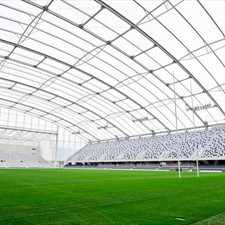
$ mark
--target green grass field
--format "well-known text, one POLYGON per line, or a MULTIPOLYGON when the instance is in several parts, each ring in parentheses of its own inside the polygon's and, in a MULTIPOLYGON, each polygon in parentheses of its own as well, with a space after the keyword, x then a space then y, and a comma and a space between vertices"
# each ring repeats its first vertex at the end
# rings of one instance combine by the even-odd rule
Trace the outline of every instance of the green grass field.
POLYGON ((44 169, 42 170, 32 169, 0 169, 0 225, 186 225, 190 224, 197 225, 220 225, 225 224, 225 174, 219 173, 204 174, 199 178, 195 177, 190 173, 184 173, 182 179, 177 178, 177 174, 172 172, 117 171, 97 170, 44 169))

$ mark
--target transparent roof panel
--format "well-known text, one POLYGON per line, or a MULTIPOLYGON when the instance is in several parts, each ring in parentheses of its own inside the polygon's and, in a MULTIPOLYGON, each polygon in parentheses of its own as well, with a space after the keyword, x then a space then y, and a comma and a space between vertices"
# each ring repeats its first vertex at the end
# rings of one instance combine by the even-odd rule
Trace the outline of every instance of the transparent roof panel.
POLYGON ((153 1, 139 0, 108 1, 92 0, 14 0, 8 1, 0 0, 0 105, 27 112, 77 133, 85 139, 94 141, 172 131, 223 123, 225 119, 225 106, 224 102, 225 92, 225 42, 224 1, 205 1, 173 0, 169 1, 157 0, 153 1))

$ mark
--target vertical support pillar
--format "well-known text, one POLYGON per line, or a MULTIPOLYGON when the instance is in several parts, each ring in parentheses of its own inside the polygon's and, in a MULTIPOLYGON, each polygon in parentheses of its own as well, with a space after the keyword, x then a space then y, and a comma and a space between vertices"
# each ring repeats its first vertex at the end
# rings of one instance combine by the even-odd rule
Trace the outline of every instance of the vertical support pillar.
POLYGON ((199 163, 198 158, 196 161, 196 172, 198 178, 200 176, 199 163))
POLYGON ((181 178, 181 163, 179 159, 178 164, 178 177, 181 178))
MULTIPOLYGON (((177 112, 177 108, 176 93, 176 87, 175 89, 176 80, 174 74, 175 73, 171 73, 173 74, 173 80, 174 86, 173 84, 174 88, 173 87, 174 91, 174 106, 175 122, 175 127, 177 131, 178 128, 178 121, 177 112)), ((180 154, 180 149, 179 149, 177 154, 178 162, 178 177, 181 178, 181 169, 180 154)))
POLYGON ((55 150, 54 163, 57 168, 57 160, 58 148, 59 134, 59 127, 57 126, 56 140, 56 144, 55 147, 56 145, 55 150))

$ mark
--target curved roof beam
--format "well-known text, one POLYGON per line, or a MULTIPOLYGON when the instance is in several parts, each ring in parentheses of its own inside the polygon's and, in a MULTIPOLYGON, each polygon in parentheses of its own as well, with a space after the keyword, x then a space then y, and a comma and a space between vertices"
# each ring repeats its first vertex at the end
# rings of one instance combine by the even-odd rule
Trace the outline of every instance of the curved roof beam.
MULTIPOLYGON (((22 62, 21 61, 9 58, 8 60, 18 63, 22 64, 22 65, 26 66, 33 68, 31 69, 32 71, 34 66, 33 65, 22 62)), ((41 71, 41 72, 45 72, 49 74, 53 75, 53 77, 48 79, 49 80, 53 78, 57 78, 58 76, 58 74, 53 74, 50 72, 41 68, 37 67, 34 67, 37 69, 41 71)), ((97 115, 95 116, 99 116, 101 117, 100 119, 106 120, 105 116, 104 118, 98 114, 96 114, 93 110, 89 110, 89 108, 85 107, 85 111, 86 110, 90 112, 92 112, 97 115)), ((75 83, 75 82, 64 77, 61 77, 61 78, 66 80, 67 81, 72 82, 72 84, 80 85, 78 84, 80 83, 75 83)), ((96 92, 94 92, 88 88, 87 87, 83 87, 89 91, 93 92, 96 96, 96 92)), ((99 95, 103 98, 108 101, 112 102, 105 97, 101 95, 99 95)), ((44 84, 45 82, 38 87, 37 88, 37 89, 41 90, 40 89, 44 84)), ((70 99, 64 97, 65 100, 72 102, 70 99)), ((119 128, 120 126, 120 125, 118 122, 119 126, 117 126, 117 128, 121 129, 122 134, 123 133, 122 128, 119 128)), ((123 111, 124 109, 118 105, 117 106, 117 107, 122 109, 123 111)), ((77 103, 79 100, 76 102, 73 103, 77 105, 78 105, 77 103)), ((57 95, 60 99, 62 97, 58 95, 57 95)), ((133 115, 129 113, 135 119, 136 119, 133 115)), ((4 58, 6 57, 1 56, 0 57, 4 58)), ((83 107, 83 106, 79 104, 79 106, 83 107)), ((113 125, 111 121, 110 123, 112 125, 113 125)), ((19 71, 19 72, 21 71, 17 70, 15 71, 19 71)), ((53 91, 52 94, 54 94, 53 91)), ((116 128, 115 125, 114 127, 116 128)), ((4 71, 3 73, 5 73, 4 71)))
MULTIPOLYGON (((149 92, 157 98, 160 99, 155 94, 139 83, 137 84, 139 85, 147 91, 149 92)), ((108 65, 112 67, 120 72, 122 72, 117 69, 110 64, 106 62, 100 58, 99 59, 96 55, 92 56, 95 57, 108 65)), ((169 97, 164 91, 159 89, 156 85, 151 82, 152 81, 146 80, 149 82, 159 90, 165 95, 168 97, 169 97)), ((77 63, 77 62, 82 61, 83 63, 87 63, 88 65, 93 66, 93 65, 88 63, 87 61, 83 61, 82 58, 84 57, 77 59, 79 60, 75 63, 74 67, 77 63)), ((175 117, 175 114, 167 105, 163 103, 163 104, 175 117)), ((56 38, 59 38, 54 35, 40 29, 36 29, 39 30, 41 30, 40 31, 48 34, 56 38)), ((155 109, 159 111, 159 113, 167 119, 163 113, 155 107, 155 109)), ((179 122, 184 126, 183 122, 178 117, 179 122)), ((189 117, 183 112, 187 118, 191 121, 189 117)), ((130 79, 133 80, 133 77, 129 77, 126 79, 130 79)), ((119 82, 113 87, 115 87, 120 83, 122 83, 123 82, 119 82)), ((134 116, 127 111, 124 112, 131 114, 130 115, 133 117, 134 116)), ((98 47, 97 46, 94 50, 98 48, 101 48, 102 46, 98 47)), ((138 93, 143 99, 145 97, 143 96, 138 93)), ((101 97, 102 97, 109 101, 109 100, 105 98, 105 97, 101 95, 101 97)), ((118 105, 116 106, 119 107, 123 110, 125 110, 118 105)), ((10 19, 10 21, 12 21, 17 22, 17 21, 10 19)), ((28 37, 26 38, 33 40, 32 38, 28 37)), ((99 69, 97 66, 96 69, 100 70, 99 69)), ((130 88, 131 87, 127 87, 129 88, 132 90, 134 90, 130 88)), ((101 51, 104 51, 102 48, 101 51)), ((34 41, 38 41, 36 40, 34 39, 34 41)), ((104 52, 108 54, 110 53, 104 52)), ((127 64, 124 65, 128 66, 127 64)), ((39 69, 41 68, 36 67, 39 69)), ((133 68, 129 68, 132 69, 133 71, 133 68)), ((61 78, 65 79, 64 77, 61 78)), ((145 77, 142 78, 146 79, 145 77)), ((169 119, 168 122, 170 123, 169 119)), ((145 126, 144 124, 141 125, 145 126)), ((90 52, 87 53, 90 54, 90 52)), ((115 58, 115 59, 119 60, 116 58, 115 58)), ((55 75, 58 76, 58 74, 55 75)), ((128 76, 125 74, 124 74, 124 75, 128 76)), ((4 18, 6 17, 1 17, 4 18)), ((110 102, 112 103, 111 100, 110 102)), ((58 48, 57 50, 59 50, 58 48)), ((95 68, 95 66, 93 67, 95 68)))
MULTIPOLYGON (((188 52, 188 55, 191 55, 203 66, 205 70, 205 68, 198 58, 194 54, 193 56, 193 52, 188 49, 181 40, 162 23, 160 22, 158 18, 159 16, 154 16, 152 15, 152 11, 150 12, 147 10, 140 4, 135 0, 133 0, 135 3, 145 11, 147 12, 146 16, 141 19, 138 23, 139 25, 144 24, 140 22, 142 21, 149 15, 151 15, 153 17, 152 19, 147 22, 149 22, 152 20, 156 20, 159 24, 171 34, 188 52)), ((155 77, 154 73, 155 72, 161 69, 163 69, 171 75, 172 75, 166 68, 166 67, 171 65, 174 63, 170 63, 162 67, 160 67, 154 70, 155 71, 152 73, 155 77)), ((166 13, 172 9, 176 8, 176 6, 184 1, 185 0, 182 0, 180 1, 171 7, 171 8, 160 14, 160 17, 162 14, 166 13)), ((202 105, 202 102, 197 98, 196 97, 196 93, 194 96, 187 88, 187 90, 190 94, 196 101, 202 105)), ((189 104, 178 94, 176 93, 177 96, 186 104, 188 108, 191 108, 189 104)), ((193 111, 194 114, 200 119, 203 124, 205 124, 205 121, 203 121, 196 111, 193 111)), ((207 108, 206 110, 212 119, 215 120, 211 113, 210 113, 207 108)), ((166 0, 163 4, 166 2, 170 3, 169 0, 166 0)), ((181 84, 186 90, 186 87, 181 83, 181 84)), ((182 58, 177 60, 179 61, 179 63, 182 58)), ((192 78, 190 75, 189 78, 192 78)), ((170 85, 169 88, 171 88, 170 85)), ((204 89, 203 92, 204 94, 204 89)), ((208 73, 208 70, 207 71, 208 73)))
MULTIPOLYGON (((193 30, 205 44, 205 46, 209 48, 212 53, 217 59, 221 65, 225 68, 225 66, 221 59, 220 58, 212 48, 211 46, 203 37, 194 27, 186 18, 172 3, 168 0, 168 2, 174 9, 182 18, 193 30)), ((215 82, 216 83, 218 87, 220 87, 219 83, 213 75, 199 59, 193 53, 192 55, 204 69, 210 76, 215 82)), ((190 50, 174 35, 170 30, 166 28, 185 48, 190 52, 190 50)), ((221 92, 222 90, 224 94, 225 92, 221 87, 221 92)), ((201 3, 200 5, 202 6, 201 3)))
MULTIPOLYGON (((182 96, 180 96, 177 94, 178 97, 182 100, 183 100, 182 96)), ((125 53, 123 54, 126 55, 128 58, 129 56, 129 55, 125 53)), ((186 79, 191 79, 192 77, 188 78, 186 79)), ((172 62, 172 64, 174 63, 176 62, 172 62)), ((200 121, 205 122, 203 120, 200 121)), ((167 85, 169 86, 171 84, 167 85)), ((149 109, 150 111, 152 110, 150 109, 149 109)), ((200 116, 199 119, 201 119, 200 116)), ((86 31, 85 28, 84 30, 86 31)), ((112 44, 111 46, 113 47, 112 44)), ((121 50, 120 52, 122 53, 121 50)), ((164 84, 166 85, 165 82, 164 84)), ((204 94, 204 89, 203 92, 204 94)), ((217 107, 219 106, 218 104, 217 107)), ((150 70, 149 72, 151 72, 150 70)), ((197 112, 196 114, 198 114, 197 112)), ((25 1, 26 1, 27 0, 25 0, 25 1)), ((118 51, 119 51, 119 50, 118 49, 118 51)), ((179 61, 179 60, 178 59, 178 61, 179 61)), ((153 73, 153 75, 154 75, 154 74, 153 73)), ((155 74, 155 76, 156 76, 156 75, 155 74)), ((193 80, 194 80, 194 79, 193 78, 193 80)), ((179 81, 178 80, 178 82, 179 82, 179 81)), ((168 87, 168 88, 169 88, 170 87, 168 87)), ((210 95, 210 92, 209 93, 210 95)), ((207 94, 207 93, 206 92, 206 94, 207 94)), ((186 98, 186 95, 185 96, 186 98)), ((194 96, 195 98, 195 95, 194 96)), ((207 99, 208 99, 208 98, 207 97, 207 99)), ((185 101, 184 100, 184 102, 185 102, 185 101)), ((187 105, 187 104, 186 103, 186 105, 187 105)), ((216 105, 216 104, 215 103, 215 105, 216 105)), ((185 110, 184 109, 184 111, 185 111, 185 110)), ((195 112, 194 111, 194 113, 195 113, 195 112)), ((166 124, 167 124, 167 123, 166 122, 166 124)))
MULTIPOLYGON (((4 78, 0 77, 0 80, 8 81, 28 87, 35 89, 36 91, 40 90, 46 93, 62 99, 67 101, 71 103, 71 105, 77 105, 85 110, 90 112, 97 116, 101 119, 106 121, 109 124, 116 128, 122 133, 126 136, 129 136, 125 132, 115 125, 112 122, 98 114, 84 106, 80 104, 69 99, 54 93, 38 87, 32 86, 34 85, 30 85, 20 82, 16 81, 6 78, 4 78)), ((65 106, 65 107, 62 108, 66 108, 74 113, 78 113, 65 106)), ((48 100, 37 96, 33 96, 42 99, 44 101, 48 101, 48 100)), ((32 93, 28 94, 31 95, 32 95, 32 93)), ((22 92, 25 94, 27 93, 22 92)), ((82 113, 81 116, 83 116, 82 113)), ((56 105, 59 106, 61 105, 56 105)), ((86 116, 85 118, 87 119, 86 116)))
MULTIPOLYGON (((173 92, 174 92, 170 86, 156 76, 153 71, 149 71, 149 69, 135 59, 137 55, 134 57, 129 55, 125 52, 113 45, 112 42, 121 37, 131 30, 132 29, 134 29, 132 27, 121 34, 116 33, 119 35, 110 41, 106 41, 97 35, 94 34, 88 30, 83 27, 86 22, 83 24, 78 25, 78 27, 102 41, 106 42, 107 46, 108 44, 112 47, 127 57, 132 60, 154 76, 157 79, 173 92)), ((77 25, 63 17, 49 10, 48 12, 59 18, 68 22, 75 26, 77 26, 77 25)), ((65 1, 66 0, 61 0, 61 1, 78 10, 88 16, 90 15, 78 9, 71 4, 65 1)), ((181 96, 176 92, 175 91, 176 96, 178 96, 185 104, 190 109, 190 105, 184 100, 182 96, 181 96)), ((164 4, 170 0, 165 0, 165 1, 161 3, 155 8, 151 11, 157 10, 156 9, 164 4)), ((204 122, 198 114, 198 113, 194 111, 195 116, 204 124, 204 122)), ((181 109, 182 112, 188 119, 190 121, 194 124, 186 113, 182 110, 181 109)), ((136 45, 125 38, 128 42, 133 45, 140 50, 136 45)), ((171 111, 171 109, 168 110, 173 114, 174 114, 174 117, 177 117, 176 113, 171 111)), ((160 67, 165 69, 164 70, 172 76, 172 74, 163 67, 162 66, 160 67)), ((146 50, 140 54, 144 53, 152 48, 154 48, 156 45, 146 50)), ((193 97, 201 104, 202 104, 194 95, 193 97)), ((96 21, 105 26, 101 21, 97 20, 96 21)), ((148 80, 148 79, 144 77, 145 79, 153 85, 155 85, 148 80)), ((177 118, 180 123, 183 124, 179 118, 177 118)), ((104 6, 101 6, 101 10, 104 9, 104 6)), ((181 83, 181 84, 186 90, 186 87, 181 83)), ((112 30, 113 31, 110 27, 107 26, 107 28, 112 30)), ((159 64, 156 60, 152 59, 158 64, 159 64)), ((164 94, 165 94, 162 90, 158 89, 164 94)), ((163 103, 166 108, 167 108, 167 105, 163 103)), ((210 114, 208 110, 206 111, 210 114)), ((142 19, 143 20, 147 15, 142 19)), ((180 2, 176 4, 180 4, 180 2)), ((169 10, 165 11, 168 12, 169 10)), ((179 106, 176 107, 180 108, 179 106)), ((183 1, 185 0, 180 0, 183 1)))
MULTIPOLYGON (((70 124, 71 124, 71 126, 75 127, 92 137, 97 141, 99 141, 99 140, 96 136, 79 126, 75 124, 70 121, 66 120, 66 119, 54 114, 55 113, 51 113, 39 108, 37 108, 34 106, 27 105, 19 102, 14 101, 4 98, 0 97, 0 101, 1 100, 12 103, 12 104, 19 105, 33 109, 34 109, 41 112, 47 114, 45 115, 49 115, 53 116, 58 119, 62 121, 64 121, 70 124)), ((42 116, 38 116, 33 113, 30 113, 36 117, 40 118, 42 116)), ((81 136, 86 139, 88 138, 86 137, 81 134, 78 134, 81 136)), ((15 110, 19 110, 14 107, 10 107, 10 106, 7 108, 15 108, 15 110)), ((24 110, 20 110, 25 113, 28 111, 24 110)), ((51 122, 55 122, 53 123, 58 124, 54 121, 51 122)), ((62 127, 63 126, 59 124, 59 126, 60 126, 62 127)), ((73 130, 71 129, 70 129, 71 131, 73 130)), ((68 130, 68 127, 67 128, 68 130)))
POLYGON ((223 109, 222 108, 213 97, 207 90, 192 73, 180 62, 177 60, 175 56, 174 56, 170 53, 161 45, 135 24, 118 12, 107 4, 101 0, 94 0, 102 6, 106 8, 112 13, 117 16, 125 22, 130 25, 130 26, 152 42, 163 51, 166 55, 172 59, 174 63, 175 63, 195 81, 202 89, 208 96, 212 101, 218 108, 223 115, 225 116, 225 113, 223 109))
POLYGON ((205 7, 200 0, 197 0, 197 1, 199 4, 203 9, 212 21, 218 29, 222 35, 224 38, 225 36, 225 34, 220 27, 216 22, 212 16, 205 7))
MULTIPOLYGON (((76 67, 77 66, 70 65, 67 63, 53 57, 49 56, 49 58, 61 63, 79 71, 90 76, 94 78, 105 85, 115 90, 119 93, 124 96, 128 99, 130 100, 142 109, 152 117, 157 120, 159 124, 161 124, 164 128, 165 129, 169 131, 170 130, 158 117, 148 110, 143 106, 135 100, 129 96, 118 89, 114 87, 106 82, 93 75, 86 72, 76 67)), ((21 0, 28 4, 32 5, 42 10, 49 12, 54 15, 61 19, 62 19, 68 22, 67 20, 63 18, 51 11, 47 8, 28 0, 21 0)), ((35 52, 35 53, 44 55, 40 52, 32 51, 35 52)), ((105 40, 101 40, 104 42, 105 42, 105 40)))
MULTIPOLYGON (((115 90, 116 91, 127 98, 133 102, 142 109, 144 110, 160 123, 166 130, 170 130, 169 129, 167 126, 148 110, 135 100, 131 98, 126 94, 122 92, 113 86, 95 76, 87 72, 80 69, 75 66, 69 64, 65 62, 51 56, 29 48, 3 39, 0 39, 0 42, 2 42, 15 47, 19 47, 20 48, 36 54, 50 59, 67 66, 72 69, 72 68, 79 71, 80 72, 94 78, 95 79, 107 86, 111 89, 115 90)), ((8 59, 8 57, 5 58, 8 59)))
MULTIPOLYGON (((155 75, 153 71, 151 71, 145 66, 136 60, 135 59, 134 57, 129 55, 125 52, 119 48, 113 45, 112 42, 121 37, 133 28, 134 27, 132 27, 126 31, 114 38, 113 40, 109 41, 104 40, 104 39, 90 31, 86 29, 85 28, 82 24, 80 25, 78 25, 64 17, 50 10, 47 10, 48 12, 57 17, 73 25, 74 26, 78 27, 88 33, 92 35, 100 40, 104 42, 108 45, 115 49, 122 54, 130 59, 143 68, 150 73, 158 80, 165 85, 168 89, 174 93, 174 91, 171 86, 167 84, 161 79, 156 75, 155 75)), ((176 96, 178 96, 181 101, 183 101, 188 108, 191 108, 189 104, 185 101, 183 97, 181 96, 176 92, 175 91, 176 96)), ((205 124, 205 121, 203 121, 196 111, 193 111, 193 112, 198 119, 203 123, 201 124, 205 124)), ((30 4, 39 8, 43 8, 40 6, 39 6, 32 2, 25 0, 21 0, 29 4, 29 2, 31 3, 30 4)), ((191 121, 191 120, 183 110, 181 110, 186 117, 191 121)), ((194 95, 193 97, 201 104, 202 104, 194 95)), ((175 118, 177 116, 175 112, 172 112, 172 115, 173 113, 175 118)), ((73 7, 72 5, 62 0, 65 3, 73 7)), ((88 16, 90 16, 87 14, 80 10, 83 13, 88 16)), ((104 24, 99 21, 97 19, 97 21, 103 25, 104 24)), ((160 67, 163 68, 164 68, 165 71, 169 73, 164 67, 160 67)), ((148 82, 149 82, 149 80, 145 78, 148 82)), ((180 123, 180 119, 178 117, 178 119, 180 123)), ((154 61, 158 63, 158 62, 153 59, 154 61)), ((186 89, 185 86, 181 85, 186 89)), ((169 0, 166 0, 163 4, 167 1, 169 0)), ((100 6, 103 8, 104 8, 104 6, 100 6)), ((109 29, 110 29, 110 27, 106 27, 109 29)), ((165 105, 164 103, 165 107, 168 107, 165 105)), ((134 45, 133 42, 132 45, 134 45)), ((171 111, 170 108, 169 111, 171 111)), ((161 4, 158 6, 159 7, 161 4)))
MULTIPOLYGON (((143 68, 150 73, 157 79, 173 92, 174 92, 174 90, 168 85, 164 82, 157 76, 151 71, 139 62, 133 58, 132 58, 127 54, 123 51, 112 44, 105 40, 99 36, 90 31, 89 31, 82 26, 82 27, 76 24, 62 16, 48 9, 45 9, 46 11, 60 19, 61 19, 73 25, 74 26, 78 27, 86 32, 90 34, 96 38, 108 44, 115 49, 125 56, 130 59, 143 68)), ((44 10, 45 7, 39 5, 29 0, 21 0, 27 3, 40 9, 44 10)), ((182 96, 181 96, 176 92, 175 92, 176 96, 177 96, 184 102, 187 107, 191 108, 191 106, 186 102, 182 96)), ((195 115, 201 122, 203 124, 206 122, 199 116, 197 112, 193 111, 193 112, 195 115)), ((187 116, 185 112, 183 110, 183 113, 187 116)), ((122 35, 125 33, 129 31, 129 30, 125 32, 122 35)), ((174 112, 174 116, 176 116, 174 112)), ((132 25, 131 28, 133 28, 132 25)), ((100 2, 99 4, 101 5, 100 2)), ((117 36, 116 39, 118 38, 117 36)), ((199 101, 198 99, 197 101, 199 101)), ((143 107, 142 109, 144 109, 143 107)), ((167 130, 169 130, 168 128, 167 130)), ((190 121, 190 118, 189 119, 190 121)))
MULTIPOLYGON (((128 136, 120 127, 116 126, 116 125, 105 118, 86 107, 85 107, 77 102, 71 100, 67 98, 57 95, 56 94, 52 92, 51 94, 56 96, 60 98, 68 101, 72 103, 71 104, 77 105, 83 108, 87 111, 91 112, 97 116, 101 119, 107 121, 108 123, 109 124, 116 128, 122 133, 126 136, 128 136)), ((33 65, 28 64, 17 60, 6 57, 2 57, 2 58, 6 58, 11 61, 22 64, 23 65, 30 67, 33 69, 33 65)), ((37 69, 45 72, 54 76, 55 78, 59 76, 57 74, 53 74, 50 72, 37 67, 34 67, 37 69)), ((39 87, 35 87, 31 86, 37 90, 41 90, 46 92, 47 93, 44 89, 41 89, 44 83, 39 87)), ((73 83, 77 85, 79 84, 73 82, 70 80, 68 80, 68 81, 73 83)), ((92 92, 94 91, 90 90, 86 87, 83 87, 86 89, 92 92)), ((101 97, 109 101, 108 99, 101 95, 101 97)), ((123 111, 124 109, 118 105, 118 108, 121 108, 123 111)), ((23 85, 25 85, 24 84, 20 82, 16 82, 23 85)), ((67 80, 66 78, 62 77, 60 78, 67 80)), ((135 118, 132 114, 128 113, 133 116, 134 120, 135 118)), ((94 94, 96 94, 95 91, 94 94)), ((112 103, 111 100, 110 102, 112 103)), ((27 86, 29 86, 28 84, 27 86)), ((48 93, 50 93, 49 91, 48 93)), ((109 132, 110 134, 110 131, 109 132)))

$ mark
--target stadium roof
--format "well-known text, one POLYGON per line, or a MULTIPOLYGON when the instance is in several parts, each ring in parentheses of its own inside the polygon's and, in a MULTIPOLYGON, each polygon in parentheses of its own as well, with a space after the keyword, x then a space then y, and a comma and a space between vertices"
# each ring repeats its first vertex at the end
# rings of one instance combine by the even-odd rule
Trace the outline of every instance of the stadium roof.
POLYGON ((0 0, 0 105, 29 113, 52 121, 89 140, 99 140, 161 132, 169 132, 174 130, 205 126, 212 124, 223 123, 225 119, 225 22, 224 18, 225 6, 225 1, 196 0, 68 0, 0 0))

